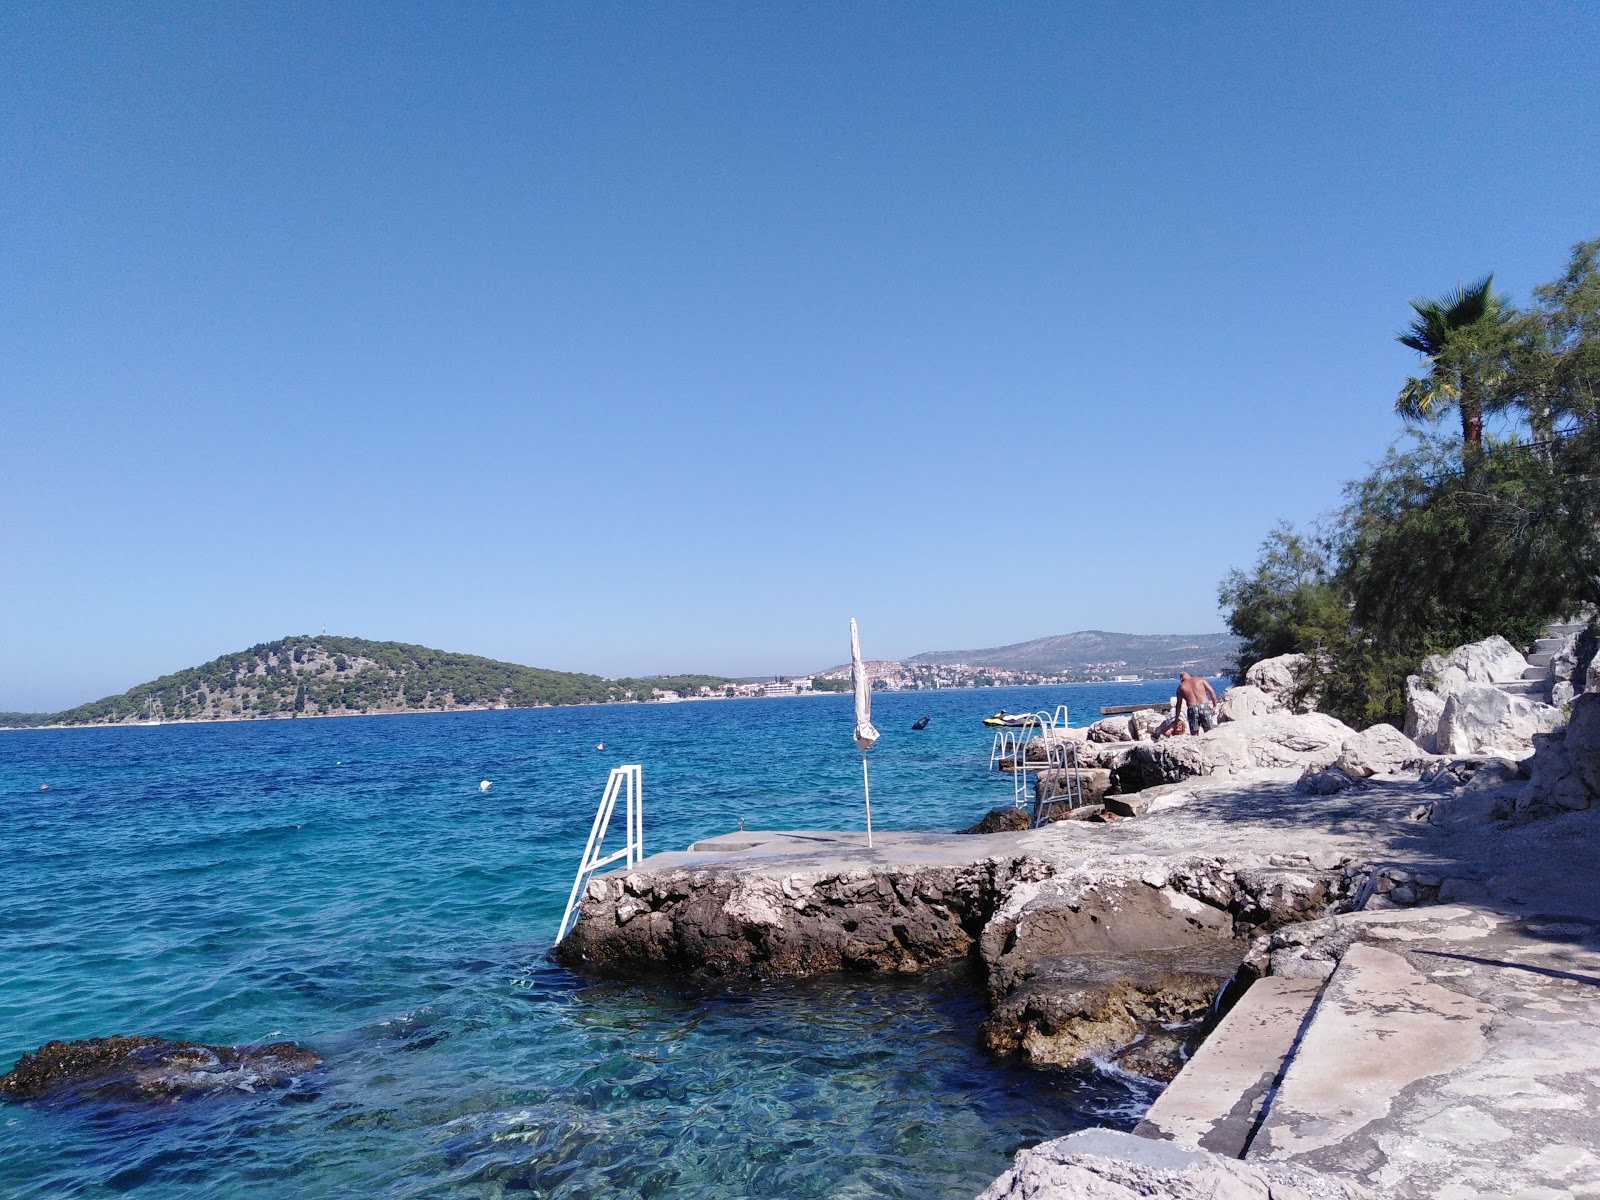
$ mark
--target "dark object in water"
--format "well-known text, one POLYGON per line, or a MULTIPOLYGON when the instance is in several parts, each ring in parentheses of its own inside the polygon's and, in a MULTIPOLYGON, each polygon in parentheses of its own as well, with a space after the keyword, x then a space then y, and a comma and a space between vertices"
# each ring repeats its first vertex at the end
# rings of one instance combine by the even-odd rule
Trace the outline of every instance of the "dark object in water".
POLYGON ((53 1040, 33 1052, 23 1054, 10 1072, 0 1077, 0 1097, 14 1101, 35 1099, 70 1090, 97 1097, 148 1100, 162 1100, 221 1091, 253 1092, 259 1088, 282 1086, 322 1063, 319 1054, 288 1041, 261 1046, 220 1047, 147 1036, 114 1036, 69 1042, 53 1040))
POLYGON ((919 731, 925 729, 928 725, 930 720, 930 716, 925 715, 913 723, 912 729, 919 731))

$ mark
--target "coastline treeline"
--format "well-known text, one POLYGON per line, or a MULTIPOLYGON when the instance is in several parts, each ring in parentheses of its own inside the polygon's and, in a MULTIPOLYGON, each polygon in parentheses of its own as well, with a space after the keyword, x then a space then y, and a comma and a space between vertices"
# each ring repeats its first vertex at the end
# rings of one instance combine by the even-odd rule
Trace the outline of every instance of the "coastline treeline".
POLYGON ((1242 639, 1238 676, 1260 659, 1297 651, 1311 658, 1301 686, 1320 694, 1320 708, 1358 727, 1403 717, 1405 678, 1425 655, 1498 633, 1526 643, 1550 620, 1600 607, 1600 239, 1576 244, 1562 275, 1536 288, 1525 308, 1494 291, 1492 276, 1436 299, 1412 300, 1412 318, 1397 339, 1419 354, 1420 371, 1402 384, 1394 406, 1411 431, 1369 474, 1346 485, 1344 505, 1308 531, 1281 524, 1269 534, 1251 571, 1232 570, 1218 590, 1230 627, 1242 639))
POLYGON ((586 704, 653 699, 659 690, 688 691, 732 682, 712 675, 609 680, 596 675, 547 670, 409 644, 332 636, 292 636, 254 646, 131 688, 127 691, 53 714, 0 713, 0 727, 112 724, 154 720, 211 720, 586 704))

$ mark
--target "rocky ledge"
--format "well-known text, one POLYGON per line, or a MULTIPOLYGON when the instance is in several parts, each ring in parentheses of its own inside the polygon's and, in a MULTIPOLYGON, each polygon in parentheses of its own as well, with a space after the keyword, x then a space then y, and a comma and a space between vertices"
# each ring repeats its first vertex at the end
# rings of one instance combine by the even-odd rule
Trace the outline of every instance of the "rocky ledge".
POLYGON ((991 1014, 980 1035, 992 1051, 1056 1066, 1106 1059, 1155 1078, 1171 1078, 1195 1023, 1205 1017, 1255 939, 1282 926, 1345 911, 1372 891, 1371 873, 1337 855, 1128 856, 1093 864, 1075 864, 1042 849, 983 854, 985 839, 946 837, 933 861, 860 863, 802 853, 780 835, 753 834, 792 851, 780 858, 729 858, 700 865, 681 863, 685 855, 657 856, 666 862, 590 881, 575 928, 555 952, 559 962, 584 973, 632 976, 660 973, 788 977, 845 969, 909 972, 975 955, 986 970, 991 1014))
POLYGON ((254 1046, 212 1046, 147 1036, 114 1036, 76 1041, 51 1041, 32 1053, 24 1053, 10 1072, 0 1077, 0 1096, 12 1101, 46 1099, 68 1094, 98 1098, 160 1101, 216 1092, 248 1092, 285 1085, 321 1064, 318 1054, 291 1042, 254 1046))

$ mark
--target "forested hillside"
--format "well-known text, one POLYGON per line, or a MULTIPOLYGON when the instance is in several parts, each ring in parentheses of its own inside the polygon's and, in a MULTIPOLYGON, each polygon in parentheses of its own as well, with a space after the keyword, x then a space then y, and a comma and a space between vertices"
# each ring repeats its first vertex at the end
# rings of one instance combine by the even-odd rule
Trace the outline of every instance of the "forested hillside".
POLYGON ((714 686, 728 681, 712 676, 609 680, 595 675, 547 670, 409 644, 330 636, 296 636, 257 645, 57 714, 0 714, 0 726, 109 724, 158 720, 209 720, 597 703, 651 699, 655 693, 693 683, 714 686))

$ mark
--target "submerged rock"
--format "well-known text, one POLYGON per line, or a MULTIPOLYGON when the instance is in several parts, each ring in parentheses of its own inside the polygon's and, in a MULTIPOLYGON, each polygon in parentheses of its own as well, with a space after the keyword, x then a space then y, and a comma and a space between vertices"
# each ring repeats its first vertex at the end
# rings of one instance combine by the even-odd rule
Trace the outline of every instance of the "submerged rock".
POLYGON ((1126 1070, 1166 1082, 1174 1077, 1221 988, 1235 975, 1246 947, 1229 939, 1197 939, 1187 945, 1170 949, 1118 954, 1077 954, 1054 956, 1030 963, 1024 980, 994 999, 992 1013, 979 1032, 986 1049, 997 1054, 1020 1054, 1032 1063, 1071 1066, 1096 1061, 1113 1061, 1126 1070))
POLYGON ((75 1041, 51 1041, 33 1052, 22 1055, 10 1072, 0 1077, 0 1096, 13 1101, 38 1099, 69 1091, 103 1097, 163 1101, 189 1095, 226 1091, 247 1092, 284 1085, 322 1062, 314 1051, 289 1042, 258 1046, 212 1046, 148 1036, 113 1036, 75 1041))

